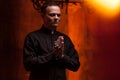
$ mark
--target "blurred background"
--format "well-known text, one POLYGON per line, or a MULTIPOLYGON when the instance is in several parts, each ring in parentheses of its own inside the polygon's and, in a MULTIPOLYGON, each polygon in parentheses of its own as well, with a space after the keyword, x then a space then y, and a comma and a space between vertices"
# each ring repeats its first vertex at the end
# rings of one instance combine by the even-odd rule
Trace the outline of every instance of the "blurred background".
MULTIPOLYGON (((83 3, 77 3, 75 4, 71 3, 67 5, 64 5, 62 9, 61 7, 62 13, 62 19, 58 28, 57 27, 58 31, 62 32, 68 35, 72 40, 75 45, 76 50, 77 49, 80 59, 81 65, 78 71, 76 72, 72 72, 68 70, 67 70, 66 74, 68 80, 120 80, 120 27, 120 0, 74 0, 76 1, 80 1, 83 3)), ((40 28, 42 24, 42 20, 40 14, 33 7, 33 3, 29 0, 0 0, 0 80, 28 80, 29 74, 29 72, 26 72, 23 66, 23 45, 25 36, 30 32, 36 30, 40 28)), ((67 0, 65 1, 69 1, 71 0, 67 0)))

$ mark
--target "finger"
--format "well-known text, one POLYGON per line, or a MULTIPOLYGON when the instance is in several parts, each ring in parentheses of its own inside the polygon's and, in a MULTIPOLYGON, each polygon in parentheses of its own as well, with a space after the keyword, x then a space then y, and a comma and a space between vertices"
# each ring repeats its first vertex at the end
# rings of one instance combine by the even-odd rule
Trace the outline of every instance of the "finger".
POLYGON ((59 36, 60 41, 63 41, 64 39, 64 37, 63 36, 59 36))

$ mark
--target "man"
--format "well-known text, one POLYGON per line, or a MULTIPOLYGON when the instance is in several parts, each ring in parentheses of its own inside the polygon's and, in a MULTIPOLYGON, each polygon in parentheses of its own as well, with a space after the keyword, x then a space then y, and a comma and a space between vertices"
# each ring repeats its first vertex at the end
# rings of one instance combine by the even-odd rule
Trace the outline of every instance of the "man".
POLYGON ((57 31, 56 30, 57 27, 60 20, 61 14, 60 7, 54 2, 48 2, 44 4, 41 9, 41 15, 44 23, 41 28, 42 29, 36 30, 38 31, 31 32, 26 36, 24 44, 24 65, 26 70, 31 72, 29 80, 66 80, 65 69, 68 69, 72 71, 77 71, 80 65, 79 58, 77 53, 75 49, 73 44, 68 36, 64 34, 57 31))

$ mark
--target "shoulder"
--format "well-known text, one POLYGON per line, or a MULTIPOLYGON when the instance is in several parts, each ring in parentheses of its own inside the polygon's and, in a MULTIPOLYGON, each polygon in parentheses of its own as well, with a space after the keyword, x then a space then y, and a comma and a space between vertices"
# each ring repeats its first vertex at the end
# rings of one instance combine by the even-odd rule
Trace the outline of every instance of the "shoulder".
POLYGON ((41 30, 39 28, 38 30, 32 31, 27 34, 27 36, 38 36, 36 35, 41 34, 41 30))
POLYGON ((26 33, 25 39, 29 39, 27 38, 31 39, 30 38, 32 39, 36 37, 40 34, 40 30, 34 30, 36 31, 32 31, 27 34, 26 33))

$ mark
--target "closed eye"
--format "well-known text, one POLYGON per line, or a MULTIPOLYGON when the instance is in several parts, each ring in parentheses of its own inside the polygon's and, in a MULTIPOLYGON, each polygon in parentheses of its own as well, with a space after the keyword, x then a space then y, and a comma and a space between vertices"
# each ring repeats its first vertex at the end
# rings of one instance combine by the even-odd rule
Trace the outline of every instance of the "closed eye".
POLYGON ((60 14, 51 13, 51 14, 48 15, 52 17, 53 17, 57 15, 59 17, 62 15, 60 14))

